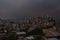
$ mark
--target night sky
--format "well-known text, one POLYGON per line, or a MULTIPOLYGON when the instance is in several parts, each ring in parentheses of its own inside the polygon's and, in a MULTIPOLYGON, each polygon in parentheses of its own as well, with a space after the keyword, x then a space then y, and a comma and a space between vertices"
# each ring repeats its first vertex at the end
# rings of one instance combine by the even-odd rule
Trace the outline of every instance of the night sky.
POLYGON ((59 19, 60 21, 60 0, 0 0, 0 17, 4 18, 15 19, 27 19, 31 17, 40 16, 47 15, 53 17, 56 21, 60 22, 59 19))

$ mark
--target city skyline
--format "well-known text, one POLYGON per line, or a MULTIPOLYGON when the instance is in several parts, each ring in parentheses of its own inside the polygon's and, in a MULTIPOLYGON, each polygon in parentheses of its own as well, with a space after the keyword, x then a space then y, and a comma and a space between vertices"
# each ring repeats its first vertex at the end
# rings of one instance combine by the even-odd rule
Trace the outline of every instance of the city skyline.
POLYGON ((0 0, 0 17, 4 18, 17 19, 27 19, 31 17, 40 16, 47 15, 47 14, 52 17, 57 21, 60 22, 59 19, 60 21, 60 0, 0 0))

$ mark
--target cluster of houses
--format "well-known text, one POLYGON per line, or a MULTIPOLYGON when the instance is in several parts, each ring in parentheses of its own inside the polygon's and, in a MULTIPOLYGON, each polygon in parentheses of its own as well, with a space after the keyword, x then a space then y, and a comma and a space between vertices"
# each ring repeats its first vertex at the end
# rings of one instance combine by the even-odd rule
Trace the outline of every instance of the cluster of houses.
POLYGON ((32 18, 28 20, 25 20, 25 21, 16 21, 16 20, 15 21, 14 20, 12 21, 11 20, 2 20, 2 19, 0 19, 0 33, 1 35, 5 33, 16 33, 17 36, 17 40, 31 40, 34 39, 35 40, 36 39, 36 40, 39 40, 39 38, 36 38, 36 36, 41 38, 41 39, 44 40, 44 38, 50 35, 51 36, 51 34, 55 36, 54 33, 58 34, 58 33, 56 33, 56 23, 55 20, 53 18, 45 16, 44 17, 35 17, 35 18, 32 18), (39 30, 39 31, 36 31, 36 29, 39 30), (42 34, 40 35, 39 32, 42 34), (35 34, 35 32, 38 32, 35 34), (34 31, 35 31, 35 32, 34 31), (40 31, 41 31, 41 32, 40 31), (53 31, 53 32, 52 32, 53 31), (34 33, 33 32, 34 32, 34 33), (44 35, 43 35, 44 34, 44 35), (42 35, 42 36, 41 35, 42 35), (41 37, 40 36, 41 36, 41 37))
MULTIPOLYGON (((45 30, 48 30, 49 28, 53 28, 54 30, 56 30, 56 27, 55 27, 56 23, 55 23, 55 20, 52 19, 51 17, 36 17, 29 20, 28 22, 23 24, 23 27, 25 27, 25 29, 27 32, 30 32, 36 29, 36 28, 41 29, 40 32, 43 29, 43 32, 45 32, 45 30), (44 29, 46 29, 44 30, 44 29)), ((32 37, 32 39, 34 39, 34 37, 33 36, 35 33, 33 34, 33 32, 32 33, 33 35, 32 36, 31 35, 29 35, 27 37, 29 40, 30 36, 32 37), (29 37, 28 37, 29 36, 29 37)), ((19 32, 17 33, 18 35, 19 33, 24 34, 24 32, 21 33, 21 32, 19 32)), ((34 36, 39 36, 39 34, 34 36)), ((41 32, 42 34, 44 33, 41 32)), ((20 29, 20 28, 19 29, 20 29)), ((46 31, 47 32, 47 31, 46 31)), ((36 33, 37 34, 37 33, 36 33)))

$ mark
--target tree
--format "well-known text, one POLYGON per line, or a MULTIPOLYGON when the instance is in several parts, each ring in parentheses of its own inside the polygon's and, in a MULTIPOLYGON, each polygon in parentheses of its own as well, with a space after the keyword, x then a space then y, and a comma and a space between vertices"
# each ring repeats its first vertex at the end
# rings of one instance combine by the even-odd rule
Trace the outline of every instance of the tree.
POLYGON ((29 35, 41 35, 42 31, 42 29, 40 29, 36 28, 36 29, 29 32, 29 35))
POLYGON ((6 40, 17 40, 16 34, 14 33, 9 33, 5 35, 7 36, 6 40))
POLYGON ((35 39, 33 40, 39 40, 43 39, 42 36, 43 36, 43 32, 42 29, 36 28, 36 29, 29 32, 28 35, 31 35, 35 37, 35 39))

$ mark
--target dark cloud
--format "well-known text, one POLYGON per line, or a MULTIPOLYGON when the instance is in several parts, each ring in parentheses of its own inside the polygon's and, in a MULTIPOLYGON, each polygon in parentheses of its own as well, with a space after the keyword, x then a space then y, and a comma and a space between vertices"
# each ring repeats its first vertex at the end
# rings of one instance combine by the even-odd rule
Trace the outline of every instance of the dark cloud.
POLYGON ((17 18, 15 19, 19 18, 23 18, 26 19, 24 18, 28 19, 30 17, 37 16, 41 16, 47 14, 52 17, 56 19, 57 20, 59 20, 60 18, 59 19, 60 15, 60 0, 0 0, 0 15, 1 17, 12 18, 17 18))

